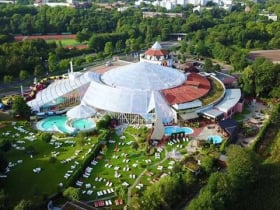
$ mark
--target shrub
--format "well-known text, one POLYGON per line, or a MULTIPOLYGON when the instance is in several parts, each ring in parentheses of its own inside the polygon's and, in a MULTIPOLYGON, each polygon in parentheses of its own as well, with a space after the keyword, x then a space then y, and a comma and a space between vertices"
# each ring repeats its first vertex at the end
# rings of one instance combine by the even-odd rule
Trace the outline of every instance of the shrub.
POLYGON ((50 157, 49 160, 50 163, 55 163, 57 160, 58 159, 54 157, 50 157))
POLYGON ((37 135, 38 137, 38 139, 47 143, 49 143, 52 137, 52 134, 50 133, 41 132, 37 135))
POLYGON ((73 201, 81 199, 80 198, 80 192, 79 188, 69 187, 63 192, 63 196, 73 201))

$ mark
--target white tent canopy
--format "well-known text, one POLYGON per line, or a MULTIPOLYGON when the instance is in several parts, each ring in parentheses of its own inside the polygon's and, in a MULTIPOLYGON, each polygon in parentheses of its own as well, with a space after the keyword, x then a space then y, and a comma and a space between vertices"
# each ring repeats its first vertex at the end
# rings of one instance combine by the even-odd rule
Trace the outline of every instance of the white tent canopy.
POLYGON ((157 116, 163 119, 168 120, 173 119, 173 113, 171 109, 162 96, 159 91, 136 90, 111 87, 95 81, 92 81, 87 91, 82 100, 85 103, 95 108, 112 112, 127 113, 144 115, 155 109, 157 116))
POLYGON ((140 62, 134 63, 129 65, 116 68, 104 73, 101 77, 102 81, 109 86, 120 88, 127 88, 137 90, 159 90, 166 89, 178 86, 185 82, 186 78, 183 73, 175 69, 154 64, 146 62, 140 62))
POLYGON ((66 116, 69 118, 73 119, 77 119, 88 118, 94 116, 96 114, 96 110, 95 109, 88 106, 84 104, 80 104, 80 105, 74 107, 68 111, 67 110, 66 116))
POLYGON ((157 119, 154 124, 154 127, 152 135, 151 134, 151 139, 157 140, 161 140, 165 133, 165 129, 161 119, 157 118, 157 119))

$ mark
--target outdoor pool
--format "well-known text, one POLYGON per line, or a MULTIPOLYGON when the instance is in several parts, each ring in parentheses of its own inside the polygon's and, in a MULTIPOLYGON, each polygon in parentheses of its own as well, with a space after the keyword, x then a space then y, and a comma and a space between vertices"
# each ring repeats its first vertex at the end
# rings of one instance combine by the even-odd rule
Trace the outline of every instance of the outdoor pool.
POLYGON ((69 123, 65 123, 67 122, 67 117, 65 116, 52 116, 42 120, 37 123, 37 128, 42 131, 56 132, 65 133, 71 133, 78 129, 78 130, 85 131, 91 130, 95 128, 95 124, 93 120, 89 119, 80 119, 74 120, 69 123))
POLYGON ((212 139, 214 144, 220 144, 222 141, 223 140, 221 136, 217 135, 212 135, 214 136, 208 136, 207 140, 210 141, 212 139))
POLYGON ((165 135, 169 136, 173 133, 177 133, 184 132, 186 134, 191 134, 193 133, 193 129, 192 129, 188 127, 171 126, 166 126, 165 129, 165 135))
POLYGON ((91 129, 95 127, 95 125, 92 120, 86 119, 76 119, 78 120, 74 120, 71 124, 71 126, 77 129, 82 130, 87 129, 85 130, 90 129, 91 129))

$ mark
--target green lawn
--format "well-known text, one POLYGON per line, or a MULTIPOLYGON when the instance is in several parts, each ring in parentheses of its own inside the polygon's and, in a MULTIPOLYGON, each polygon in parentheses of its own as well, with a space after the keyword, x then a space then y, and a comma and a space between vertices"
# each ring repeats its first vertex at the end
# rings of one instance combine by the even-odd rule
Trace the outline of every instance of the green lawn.
MULTIPOLYGON (((30 135, 30 132, 35 133, 35 131, 26 124, 23 127, 26 133, 21 132, 17 130, 10 123, 5 127, 1 128, 1 139, 8 138, 18 146, 24 146, 27 150, 18 150, 14 148, 5 153, 6 159, 15 165, 8 174, 8 178, 4 179, 0 179, 0 183, 10 198, 12 205, 15 205, 21 199, 29 199, 39 203, 51 195, 57 192, 59 188, 59 183, 67 184, 68 179, 64 178, 65 174, 69 171, 76 171, 70 168, 74 166, 76 160, 80 165, 88 153, 90 148, 97 144, 97 136, 86 139, 86 144, 82 146, 77 143, 73 146, 66 143, 67 140, 56 140, 62 144, 59 148, 55 148, 54 144, 47 143, 39 140, 30 141, 24 138, 30 135), (76 159, 65 164, 60 162, 75 155, 78 150, 81 150, 76 159), (51 152, 59 152, 56 162, 50 162, 51 152), (37 152, 32 158, 26 151, 31 147, 37 152), (43 170, 37 174, 32 170, 38 167, 43 170), (20 136, 14 136, 17 132, 20 136), (19 140, 26 143, 18 143, 19 140), (5 135, 8 131, 10 135, 5 135), (23 163, 18 163, 19 159, 23 163)), ((132 195, 141 194, 145 188, 158 179, 163 173, 170 173, 171 169, 168 169, 171 160, 166 160, 159 164, 160 161, 165 158, 165 152, 163 149, 159 154, 159 158, 156 158, 154 153, 147 155, 146 152, 145 141, 148 129, 144 128, 137 129, 129 126, 124 133, 125 139, 121 139, 117 136, 113 137, 114 143, 107 143, 107 148, 103 154, 99 154, 97 165, 88 165, 93 169, 90 176, 86 178, 82 176, 77 179, 83 182, 81 189, 82 196, 82 200, 89 201, 99 199, 111 198, 113 202, 115 197, 121 197, 126 201, 128 187, 134 183, 136 179, 145 169, 153 174, 145 173, 139 180, 143 185, 142 189, 132 188, 132 195), (98 191, 108 190, 110 188, 114 189, 114 193, 108 193, 102 196, 97 195, 98 191), (132 142, 139 141, 139 149, 133 149, 132 142), (119 167, 118 173, 122 175, 115 178, 115 167, 119 167), (92 196, 86 194, 88 190, 93 190, 92 196), (96 181, 97 177, 102 177, 102 181, 96 181), (112 182, 112 186, 106 186, 107 182, 112 182), (127 166, 130 171, 123 171, 127 166), (122 186, 125 181, 129 186, 122 186), (90 187, 86 188, 86 184, 90 184, 90 187), (158 165, 163 167, 160 171, 158 165), (127 163, 123 160, 130 160, 127 163), (134 174, 136 177, 129 177, 134 174), (105 167, 108 165, 113 165, 110 167, 105 167)), ((187 142, 182 142, 167 146, 167 151, 172 151, 172 149, 181 150, 177 145, 181 145, 187 146, 187 142)), ((17 127, 21 125, 17 123, 17 127)))
MULTIPOLYGON (((30 141, 24 138, 30 134, 23 133, 16 130, 11 125, 1 129, 1 134, 0 139, 9 138, 12 142, 18 146, 28 148, 25 150, 18 150, 14 148, 5 153, 7 160, 15 165, 8 174, 8 178, 0 180, 1 184, 10 198, 12 204, 16 204, 20 200, 24 198, 33 200, 36 202, 40 202, 48 196, 57 192, 59 182, 61 182, 65 184, 67 180, 64 177, 65 173, 69 170, 74 161, 64 164, 60 162, 73 156, 77 150, 83 150, 76 159, 79 163, 83 161, 83 157, 91 145, 81 146, 77 144, 73 147, 68 144, 61 142, 64 144, 59 148, 55 149, 54 145, 38 140, 30 141), (49 161, 53 151, 61 153, 56 158, 58 159, 53 163, 49 161), (31 147, 38 153, 32 157, 26 152, 31 147), (43 170, 38 174, 34 173, 33 170, 38 167, 43 170), (12 134, 6 136, 2 135, 8 131, 12 134), (13 135, 17 133, 21 135, 17 137, 13 135), (26 143, 17 143, 18 140, 25 142, 26 143), (22 164, 17 162, 22 159, 22 164)), ((25 130, 35 133, 32 129, 25 126, 25 130)), ((91 142, 94 142, 94 138, 91 142)))
POLYGON ((64 46, 76 46, 82 44, 74 39, 63 39, 61 40, 56 41, 58 40, 45 40, 48 42, 56 42, 57 44, 61 43, 63 47, 64 46))
POLYGON ((211 91, 210 89, 209 94, 201 99, 202 103, 204 106, 212 103, 220 98, 224 92, 223 86, 216 80, 212 78, 209 78, 209 79, 211 82, 211 91))

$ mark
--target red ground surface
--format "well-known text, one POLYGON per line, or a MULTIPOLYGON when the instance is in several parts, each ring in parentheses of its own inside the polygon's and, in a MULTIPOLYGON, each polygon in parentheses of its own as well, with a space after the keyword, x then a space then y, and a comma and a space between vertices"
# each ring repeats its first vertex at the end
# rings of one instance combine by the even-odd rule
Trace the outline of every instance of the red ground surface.
POLYGON ((190 73, 187 79, 184 84, 178 87, 173 88, 164 90, 162 92, 166 99, 170 105, 178 104, 182 103, 189 102, 202 97, 208 93, 211 87, 209 80, 202 76, 196 73, 190 73))
POLYGON ((17 41, 30 40, 40 39, 49 40, 55 40, 70 39, 74 39, 76 38, 76 34, 68 34, 66 35, 37 35, 27 36, 19 35, 15 36, 15 40, 17 41))
POLYGON ((251 51, 249 54, 249 58, 254 60, 255 59, 258 57, 263 57, 268 59, 272 61, 272 62, 279 63, 280 61, 280 50, 261 50, 257 51, 251 51))
POLYGON ((201 127, 197 128, 192 128, 194 132, 188 136, 194 137, 197 137, 202 131, 204 128, 205 127, 201 127))

